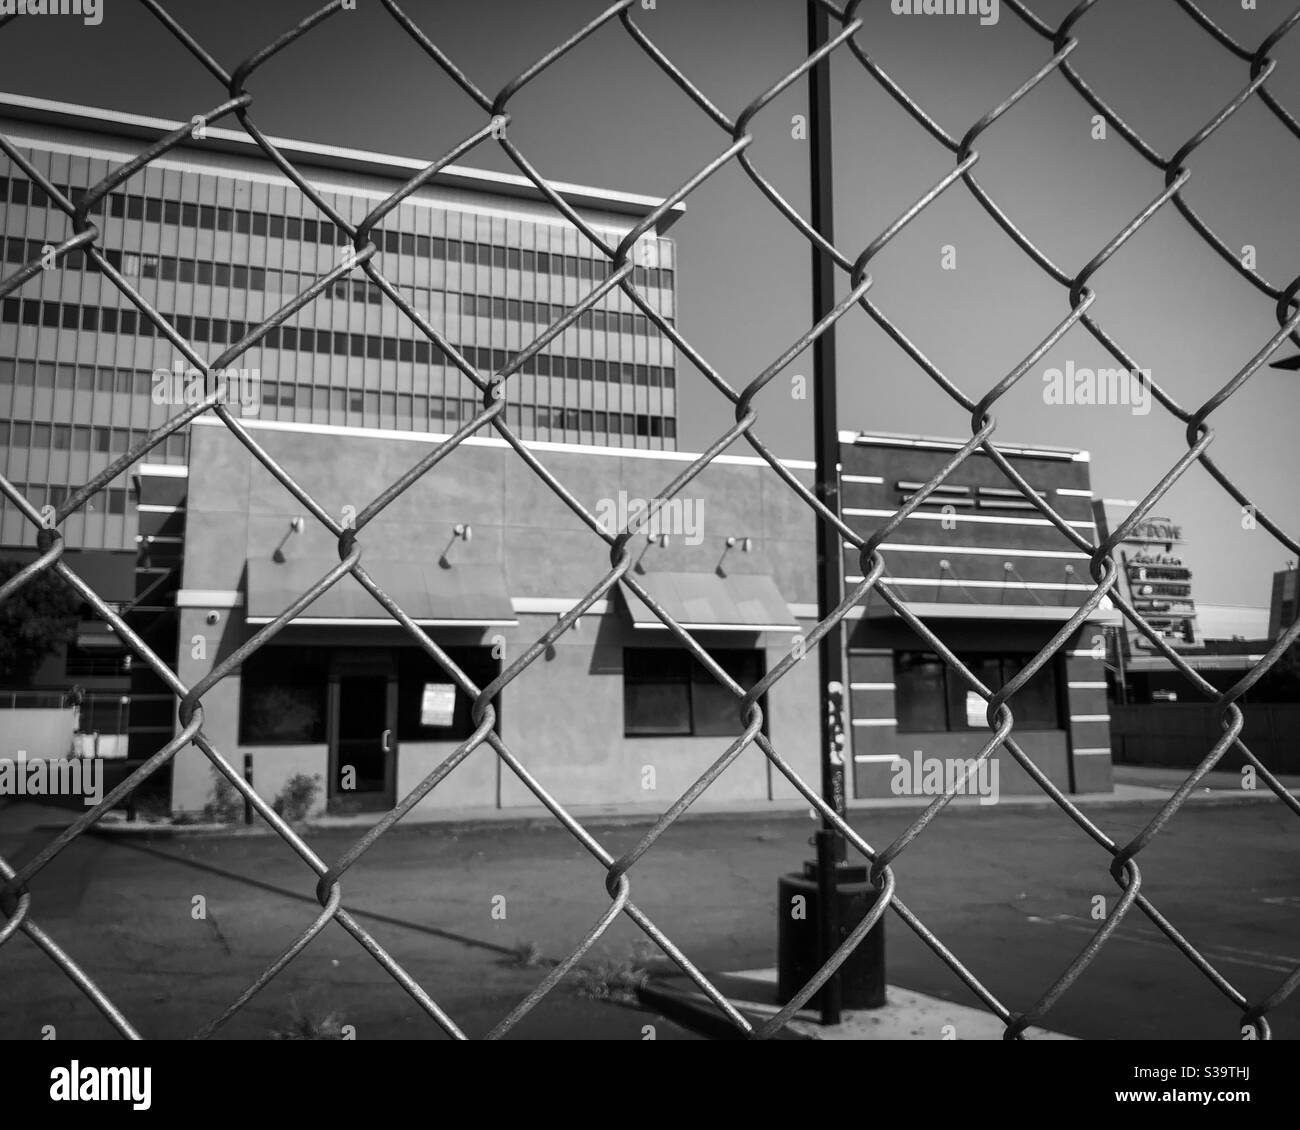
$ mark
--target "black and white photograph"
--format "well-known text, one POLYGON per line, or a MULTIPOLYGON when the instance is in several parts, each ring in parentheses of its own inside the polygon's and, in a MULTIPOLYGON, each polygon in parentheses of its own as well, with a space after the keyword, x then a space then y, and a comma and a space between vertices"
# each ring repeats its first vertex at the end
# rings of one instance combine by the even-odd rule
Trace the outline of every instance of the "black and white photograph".
MULTIPOLYGON (((654 1070, 653 1042, 829 1042, 873 1045, 842 1064, 850 1088, 864 1065, 954 1114, 980 1108, 931 1080, 966 1063, 1098 1111, 1246 1107, 1283 1095, 1287 1070, 1265 1044, 1300 1038, 1300 12, 1292 0, 266 0, 0 0, 0 1021, 16 1113, 189 1112, 219 1071, 249 1072, 247 1113, 291 1113, 326 1078, 372 1115, 380 1079, 409 1062, 392 1040, 600 1044, 590 1074, 654 1070), (915 1053, 925 1041, 967 1043, 962 1060, 915 1053), (997 1042, 1044 1043, 1028 1061, 997 1042)), ((543 1087, 561 1086, 564 1059, 533 1050, 543 1087)))

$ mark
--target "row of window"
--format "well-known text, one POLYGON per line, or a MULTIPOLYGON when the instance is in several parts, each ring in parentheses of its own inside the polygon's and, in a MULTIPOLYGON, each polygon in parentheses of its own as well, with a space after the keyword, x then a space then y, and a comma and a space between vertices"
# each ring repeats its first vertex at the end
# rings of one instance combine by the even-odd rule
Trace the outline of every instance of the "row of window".
MULTIPOLYGON (((93 495, 77 512, 83 514, 99 514, 122 515, 127 513, 128 503, 135 505, 135 492, 126 487, 108 487, 93 495)), ((46 505, 60 506, 75 489, 69 486, 15 482, 14 485, 38 511, 46 505)), ((6 495, 0 495, 0 508, 18 510, 6 495)))
MULTIPOLYGON (((684 736, 732 737, 744 731, 737 697, 717 682, 689 652, 666 648, 624 648, 624 734, 629 737, 684 736)), ((330 649, 269 645, 250 656, 241 667, 239 743, 258 745, 323 743, 327 738, 330 649)), ((450 725, 428 725, 421 709, 426 686, 451 684, 451 678, 421 649, 404 647, 396 649, 397 741, 461 741, 472 733, 471 699, 457 686, 450 725)), ((764 674, 764 652, 757 650, 710 650, 709 655, 744 689, 752 687, 764 674)), ((482 687, 497 677, 499 664, 487 647, 446 647, 447 654, 473 682, 482 687)))
MULTIPOLYGON (((467 398, 414 396, 408 394, 365 392, 267 382, 262 389, 262 405, 332 412, 341 419, 345 409, 356 417, 359 424, 366 413, 375 418, 383 411, 384 420, 407 424, 425 419, 457 423, 473 419, 482 409, 482 402, 467 398)), ((529 435, 536 429, 550 429, 597 434, 625 435, 646 438, 675 438, 675 421, 645 414, 588 409, 511 404, 507 406, 507 424, 529 435)), ((0 420, 0 448, 105 453, 114 456, 124 454, 145 438, 147 430, 82 425, 0 420)), ((167 455, 185 456, 185 436, 170 435, 158 450, 167 455)))
MULTIPOLYGON (((428 338, 409 339, 280 325, 270 330, 257 347, 334 354, 374 360, 413 362, 420 365, 434 364, 433 344, 428 338)), ((155 336, 155 325, 135 310, 9 298, 0 307, 0 320, 6 323, 149 337, 155 336)), ((675 374, 670 367, 538 354, 527 362, 521 372, 543 376, 558 376, 599 381, 620 381, 653 387, 675 388, 675 374)), ((255 325, 244 321, 162 313, 162 317, 186 340, 218 344, 237 343, 255 325)), ((473 346, 458 346, 465 358, 481 370, 501 371, 512 360, 516 353, 473 346)))
MULTIPOLYGON (((0 448, 29 448, 35 451, 65 451, 105 453, 116 456, 124 453, 143 440, 148 433, 145 429, 114 428, 99 426, 17 421, 0 421, 0 448)), ((163 442, 171 446, 170 453, 184 455, 184 435, 171 435, 163 442)))
MULTIPOLYGON (((113 217, 288 240, 334 245, 345 242, 332 222, 209 205, 180 202, 115 191, 108 196, 108 214, 113 217)), ((609 263, 604 259, 544 252, 375 228, 370 240, 385 253, 407 255, 575 278, 586 281, 603 280, 609 275, 609 263)), ((38 207, 49 206, 48 196, 42 187, 17 176, 0 178, 0 203, 29 204, 38 207)), ((673 288, 673 272, 670 268, 634 267, 633 280, 636 286, 673 288)), ((86 190, 56 183, 55 187, 75 203, 86 190)))
MULTIPOLYGON (((463 315, 548 326, 557 323, 568 313, 570 308, 560 304, 501 298, 487 295, 461 294, 461 311, 463 315)), ((576 321, 577 327, 602 332, 649 335, 656 331, 645 314, 597 309, 586 311, 576 321)))
MULTIPOLYGON (((261 382, 260 402, 264 406, 331 413, 334 423, 362 424, 367 418, 409 428, 428 420, 458 422, 471 419, 481 411, 481 400, 446 396, 269 381, 261 382)), ((538 428, 653 438, 676 438, 675 420, 637 413, 508 403, 507 424, 529 436, 538 428)), ((151 371, 47 363, 0 361, 0 389, 13 384, 16 370, 18 386, 50 389, 125 393, 152 397, 155 379, 151 371)), ((146 433, 121 429, 95 428, 88 439, 74 424, 20 423, 0 425, 0 446, 30 447, 35 450, 95 451, 122 454, 146 433)), ((183 437, 174 436, 165 441, 164 454, 184 454, 183 437)))
MULTIPOLYGON (((935 653, 915 651, 895 652, 895 711, 898 732, 950 732, 987 730, 987 703, 967 682, 935 653)), ((1017 731, 1062 729, 1062 710, 1055 662, 1050 661, 1008 700, 1017 731)), ((997 691, 1030 664, 1033 654, 957 654, 957 658, 992 692, 997 691)))
MULTIPOLYGON (((103 252, 106 260, 125 276, 252 291, 299 295, 316 282, 318 276, 305 272, 201 261, 148 254, 126 253, 110 249, 103 252)), ((547 326, 559 321, 570 309, 562 304, 499 298, 486 295, 462 294, 459 303, 463 314, 547 326)), ((647 315, 602 309, 583 312, 576 325, 598 332, 650 335, 654 330, 647 315)), ((379 285, 367 279, 337 279, 332 286, 332 296, 381 306, 385 299, 379 285)), ((15 265, 41 259, 43 242, 12 237, 2 241, 5 260, 15 265)), ((73 249, 62 260, 69 269, 98 272, 98 264, 79 249, 73 249)), ((437 289, 428 291, 429 301, 442 305, 448 294, 437 289)))
MULTIPOLYGON (((263 382, 261 403, 266 406, 329 412, 341 420, 346 412, 359 422, 367 416, 407 425, 425 418, 455 423, 471 420, 483 410, 483 401, 467 398, 430 396, 292 384, 288 382, 263 382)), ((506 424, 528 436, 537 428, 653 438, 676 438, 675 420, 647 414, 541 405, 507 403, 506 424)))
POLYGON ((150 394, 154 383, 152 373, 147 370, 137 370, 46 362, 16 361, 0 359, 0 389, 12 386, 51 390, 89 392, 150 394))

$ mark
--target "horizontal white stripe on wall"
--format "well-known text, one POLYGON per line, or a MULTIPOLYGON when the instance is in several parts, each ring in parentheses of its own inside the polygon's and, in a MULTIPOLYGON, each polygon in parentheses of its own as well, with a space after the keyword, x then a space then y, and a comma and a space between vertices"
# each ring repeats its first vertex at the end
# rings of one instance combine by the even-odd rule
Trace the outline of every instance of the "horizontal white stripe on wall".
MULTIPOLYGON (((511 597, 512 609, 515 613, 536 614, 552 614, 563 615, 580 603, 580 598, 545 598, 511 597)), ((603 599, 595 601, 582 615, 599 615, 607 613, 609 601, 603 599)))
MULTIPOLYGON (((1018 580, 976 580, 957 578, 927 578, 881 577, 877 583, 881 585, 926 587, 930 586, 947 587, 957 587, 1035 589, 1062 591, 1092 591, 1096 588, 1092 585, 1061 582, 1026 582, 1018 580)), ((860 576, 847 576, 846 581, 852 584, 861 583, 864 578, 860 576)))
MULTIPOLYGON (((340 425, 312 424, 304 422, 255 419, 250 417, 240 419, 241 426, 249 429, 403 441, 432 446, 449 439, 448 433, 422 432, 340 425)), ((588 456, 600 456, 682 462, 691 462, 700 458, 700 454, 679 451, 605 447, 597 445, 526 440, 522 442, 527 449, 588 456)), ((721 465, 770 466, 762 457, 723 454, 714 457, 710 462, 721 465)), ((505 440, 488 436, 472 435, 461 442, 464 447, 509 447, 505 440)), ((815 470, 813 461, 786 459, 777 461, 788 469, 815 470)), ((220 419, 199 416, 193 422, 193 426, 226 427, 220 419)))
POLYGON ((880 718, 878 719, 852 719, 852 725, 856 727, 893 727, 897 726, 897 718, 880 718))
POLYGON ((1110 720, 1110 716, 1106 714, 1094 714, 1090 715, 1071 715, 1069 720, 1073 723, 1108 723, 1110 720))
POLYGON ((181 589, 176 594, 174 600, 176 606, 183 608, 203 607, 216 608, 235 608, 243 605, 243 594, 236 590, 215 590, 181 589))
POLYGON ((1077 756, 1109 755, 1111 751, 1109 747, 1093 747, 1089 748, 1077 748, 1073 750, 1073 754, 1077 756))
MULTIPOLYGON (((374 618, 298 617, 293 620, 294 625, 306 625, 336 627, 402 627, 395 618, 374 618)), ((518 626, 518 620, 435 620, 415 618, 411 621, 418 626, 431 627, 466 628, 475 629, 492 626, 518 626)), ((272 622, 272 617, 247 617, 247 623, 251 625, 264 625, 272 622)))
MULTIPOLYGON (((1002 517, 962 513, 948 514, 940 512, 917 511, 908 515, 908 519, 938 521, 948 520, 977 523, 1044 526, 1055 526, 1048 518, 1024 518, 1002 517)), ((893 518, 897 515, 897 510, 844 508, 843 515, 851 516, 893 518)), ((1082 529, 1095 529, 1095 522, 1075 520, 1064 523, 1069 526, 1082 529)))
POLYGON ((900 756, 895 754, 865 754, 853 756, 856 763, 892 763, 905 760, 900 756))
MULTIPOLYGON (((1066 560, 1091 560, 1086 553, 1072 551, 1053 551, 1025 549, 1008 549, 993 547, 954 546, 949 545, 902 543, 882 543, 879 548, 883 551, 898 552, 917 552, 950 555, 972 555, 1066 560)), ((850 543, 845 541, 845 549, 857 549, 850 543)))
POLYGON ((1093 494, 1090 490, 1086 490, 1071 488, 1055 488, 1055 493, 1060 496, 1069 497, 1093 498, 1093 494))
POLYGON ((875 476, 843 474, 840 479, 844 483, 849 483, 867 485, 883 485, 884 479, 879 476, 875 476))
POLYGON ((851 690, 872 691, 892 691, 896 689, 896 684, 893 682, 854 682, 850 684, 851 690))
MULTIPOLYGON (((838 434, 842 443, 860 446, 887 446, 913 448, 927 450, 961 450, 969 441, 969 437, 964 439, 895 434, 873 434, 843 430, 838 434)), ((1018 445, 1014 446, 996 443, 997 450, 1004 455, 1026 455, 1049 459, 1078 462, 1090 462, 1090 455, 1087 451, 1018 445)))
POLYGON ((1102 690, 1107 689, 1108 684, 1104 681, 1072 681, 1067 684, 1070 689, 1079 689, 1102 690))

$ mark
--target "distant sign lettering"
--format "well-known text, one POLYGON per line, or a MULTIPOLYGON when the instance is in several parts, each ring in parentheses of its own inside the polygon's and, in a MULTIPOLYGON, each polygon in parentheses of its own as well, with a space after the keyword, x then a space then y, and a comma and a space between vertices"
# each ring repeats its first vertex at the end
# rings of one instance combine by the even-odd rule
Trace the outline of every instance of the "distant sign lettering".
MULTIPOLYGON (((1192 592, 1192 574, 1183 555, 1174 547, 1183 544, 1183 527, 1167 517, 1148 517, 1137 524, 1125 541, 1125 549, 1120 553, 1125 566, 1123 577, 1128 597, 1152 630, 1171 646, 1181 649, 1199 647, 1196 607, 1192 592)), ((1125 632, 1130 651, 1156 652, 1156 646, 1133 625, 1128 625, 1125 632)))
POLYGON ((455 684, 425 683, 421 703, 421 725, 425 727, 448 727, 453 724, 456 693, 455 684))
POLYGON ((1171 543, 1182 541, 1182 532, 1181 527, 1167 520, 1159 519, 1153 519, 1139 525, 1134 531, 1132 536, 1134 540, 1171 543))

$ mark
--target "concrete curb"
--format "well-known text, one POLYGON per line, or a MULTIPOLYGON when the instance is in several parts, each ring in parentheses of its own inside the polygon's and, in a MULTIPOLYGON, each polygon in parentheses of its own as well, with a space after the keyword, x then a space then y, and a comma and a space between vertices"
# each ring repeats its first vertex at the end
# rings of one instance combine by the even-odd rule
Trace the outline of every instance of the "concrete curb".
MULTIPOLYGON (((801 1009, 775 1038, 823 1041, 1003 1040, 1006 1027, 998 1017, 985 1010, 949 1001, 889 984, 886 1006, 874 1010, 844 1010, 840 1024, 824 1028, 816 1010, 801 1009)), ((684 973, 652 977, 639 991, 642 1001, 676 1022, 711 1038, 735 1040, 745 1038, 684 973)), ((756 1028, 779 1012, 776 969, 762 969, 709 976, 709 980, 726 996, 729 1002, 756 1028)), ((1031 1026, 1025 1033, 1026 1040, 1074 1040, 1070 1036, 1031 1026)))
MULTIPOLYGON (((405 832, 472 831, 485 826, 538 829, 559 827, 554 817, 542 807, 507 809, 445 810, 415 819, 408 817, 395 827, 405 832)), ((107 837, 262 836, 276 834, 260 820, 253 825, 152 823, 117 821, 97 823, 91 831, 107 837)), ((735 820, 762 817, 774 819, 808 819, 810 809, 804 800, 710 807, 698 804, 682 815, 681 820, 735 820)), ((1068 798, 1083 809, 1152 809, 1166 803, 1174 790, 1140 786, 1123 786, 1122 791, 1108 794, 1080 794, 1068 798)), ((596 808, 575 805, 568 810, 586 825, 594 827, 650 824, 661 818, 663 807, 596 808)), ((947 813, 978 813, 988 808, 1030 811, 1058 806, 1047 796, 1002 797, 996 806, 982 806, 975 797, 958 797, 948 806, 947 813)), ((1278 801, 1268 788, 1256 791, 1203 789, 1186 798, 1189 805, 1244 805, 1278 801)), ((304 834, 372 827, 384 814, 378 813, 364 816, 313 818, 293 827, 304 834)), ((901 798, 849 801, 849 814, 872 811, 923 810, 934 798, 901 798)))

